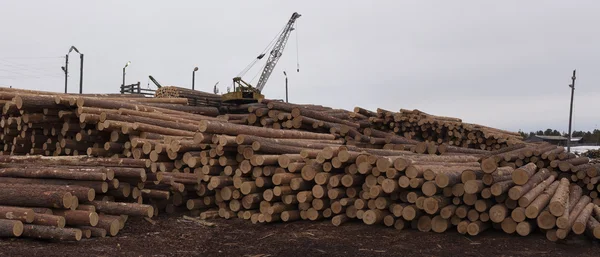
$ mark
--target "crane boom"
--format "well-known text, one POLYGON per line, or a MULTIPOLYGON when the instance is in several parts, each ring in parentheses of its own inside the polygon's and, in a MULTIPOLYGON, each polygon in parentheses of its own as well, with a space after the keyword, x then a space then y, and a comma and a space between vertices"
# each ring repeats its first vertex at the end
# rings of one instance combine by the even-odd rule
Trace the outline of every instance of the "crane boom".
POLYGON ((294 29, 295 20, 301 16, 298 12, 294 12, 291 17, 282 30, 265 49, 266 50, 270 48, 272 43, 273 46, 269 53, 268 59, 262 71, 257 85, 254 87, 250 84, 242 79, 242 76, 260 60, 266 55, 266 51, 262 53, 237 76, 233 78, 233 92, 229 92, 221 96, 223 102, 246 103, 250 103, 259 101, 265 97, 260 93, 265 86, 278 61, 281 56, 287 42, 291 33, 294 29))
POLYGON ((162 87, 160 83, 153 78, 153 76, 149 75, 149 79, 158 87, 156 88, 160 88, 162 87))
POLYGON ((296 12, 294 12, 291 17, 287 24, 282 31, 277 40, 273 48, 270 52, 269 57, 263 70, 260 78, 256 86, 256 88, 259 92, 263 89, 267 82, 273 70, 281 56, 291 33, 294 29, 293 26, 297 18, 299 18, 301 15, 296 12))

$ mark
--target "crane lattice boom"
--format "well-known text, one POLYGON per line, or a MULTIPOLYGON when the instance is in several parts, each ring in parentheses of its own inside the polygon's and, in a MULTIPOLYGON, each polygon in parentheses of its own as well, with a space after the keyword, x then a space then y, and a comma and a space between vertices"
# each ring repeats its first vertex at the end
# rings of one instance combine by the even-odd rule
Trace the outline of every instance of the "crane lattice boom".
POLYGON ((296 12, 294 12, 287 24, 282 31, 272 49, 269 54, 269 57, 263 70, 259 80, 255 88, 260 92, 264 87, 275 67, 282 54, 291 33, 294 29, 293 26, 297 18, 299 18, 301 15, 296 12))

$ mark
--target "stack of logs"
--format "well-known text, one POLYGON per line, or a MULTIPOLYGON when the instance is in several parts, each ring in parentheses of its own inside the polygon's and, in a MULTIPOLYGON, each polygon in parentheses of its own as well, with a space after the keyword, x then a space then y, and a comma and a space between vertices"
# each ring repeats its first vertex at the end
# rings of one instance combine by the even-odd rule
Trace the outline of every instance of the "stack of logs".
POLYGON ((155 98, 183 98, 187 99, 190 106, 207 106, 218 107, 222 106, 221 95, 208 93, 179 87, 171 86, 163 86, 155 91, 155 98))
POLYGON ((446 143, 451 146, 457 146, 467 148, 471 148, 492 151, 521 142, 522 138, 518 133, 482 126, 482 125, 463 123, 461 119, 451 117, 437 116, 431 115, 418 110, 409 110, 401 109, 400 112, 395 112, 379 109, 375 112, 373 112, 356 107, 355 112, 368 116, 372 127, 385 131, 390 131, 408 138, 432 142, 439 144, 446 143))
MULTIPOLYGON (((186 98, 116 98, 108 96, 83 96, 0 89, 0 99, 4 104, 2 120, 4 155, 0 157, 0 183, 4 185, 0 203, 12 213, 2 212, 0 230, 6 236, 25 236, 78 240, 77 235, 115 235, 129 216, 155 216, 161 213, 188 211, 203 218, 241 218, 260 223, 331 219, 335 226, 357 218, 367 224, 382 224, 399 229, 411 227, 424 231, 443 232, 455 226, 459 232, 476 235, 491 227, 525 236, 540 227, 551 240, 563 239, 570 231, 579 235, 588 228, 594 238, 600 238, 598 184, 600 166, 564 152, 564 148, 541 144, 508 143, 500 139, 518 140, 487 127, 484 134, 467 130, 465 124, 439 129, 446 132, 474 133, 476 139, 500 135, 489 147, 497 150, 465 148, 460 144, 436 140, 448 137, 435 134, 425 142, 406 138, 374 124, 378 114, 361 109, 351 112, 310 105, 296 105, 266 100, 262 103, 226 107, 230 113, 224 114, 205 106, 189 106, 186 98), (261 127, 245 125, 252 119, 260 120, 261 127), (286 128, 291 123, 291 129, 273 129, 275 122, 286 128), (32 214, 14 215, 15 209, 32 214)), ((440 133, 430 127, 420 131, 440 133)))
POLYGON ((582 156, 585 156, 594 159, 600 159, 600 149, 591 149, 589 150, 588 150, 583 153, 582 152, 582 156))
POLYGON ((145 162, 131 159, 95 158, 83 157, 69 157, 14 156, 4 155, 0 157, 0 217, 5 225, 0 227, 2 235, 61 240, 78 240, 82 238, 114 236, 123 228, 129 216, 154 217, 154 210, 152 206, 138 203, 127 203, 131 190, 129 183, 121 182, 116 178, 134 178, 134 174, 145 178, 145 162))

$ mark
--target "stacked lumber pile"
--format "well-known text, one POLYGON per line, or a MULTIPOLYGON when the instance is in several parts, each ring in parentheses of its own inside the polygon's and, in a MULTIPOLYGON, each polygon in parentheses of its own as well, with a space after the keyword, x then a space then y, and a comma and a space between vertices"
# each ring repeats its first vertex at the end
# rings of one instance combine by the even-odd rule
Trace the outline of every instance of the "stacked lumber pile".
POLYGON ((155 98, 183 98, 187 99, 190 106, 206 106, 219 107, 222 105, 221 100, 221 95, 215 94, 178 87, 172 86, 163 86, 155 91, 155 98))
POLYGON ((379 109, 375 112, 371 112, 358 107, 354 111, 367 116, 372 127, 384 131, 391 131, 407 138, 430 142, 438 144, 446 143, 451 146, 457 146, 492 151, 522 142, 522 138, 518 133, 497 129, 475 124, 464 123, 461 119, 456 118, 431 115, 418 110, 409 110, 401 109, 400 112, 395 112, 379 109))
POLYGON ((55 223, 46 223, 29 219, 34 213, 19 221, 26 223, 23 235, 51 239, 78 240, 83 236, 114 236, 123 226, 127 216, 156 216, 160 210, 174 212, 176 206, 185 204, 180 193, 190 189, 194 194, 199 183, 198 175, 169 173, 175 166, 165 151, 155 155, 143 152, 156 140, 164 146, 164 135, 180 135, 182 131, 172 128, 189 127, 199 122, 178 118, 192 115, 197 119, 220 120, 206 115, 218 115, 218 109, 213 107, 187 106, 187 99, 171 98, 127 98, 101 95, 79 96, 9 89, 1 89, 0 98, 3 103, 3 114, 0 124, 4 130, 0 136, 3 149, 0 164, 0 183, 7 185, 0 204, 9 209, 2 218, 11 219, 24 216, 14 216, 13 208, 39 208, 43 214, 59 216, 69 209, 73 211, 88 211, 87 215, 98 221, 83 224, 70 224, 70 218, 44 217, 55 223), (53 224, 53 228, 32 228, 41 232, 27 232, 30 224, 38 226, 53 224), (20 156, 24 154, 62 156, 60 157, 20 156), (89 158, 85 155, 112 158, 89 158), (36 194, 28 195, 22 191, 30 191, 36 194), (164 176, 159 171, 170 171, 164 176), (78 225, 87 227, 82 232, 78 225), (119 218, 117 228, 114 219, 119 218), (165 163, 157 163, 165 160, 170 160, 165 163))
POLYGON ((240 119, 242 124, 278 129, 288 129, 308 131, 318 133, 328 133, 346 141, 346 144, 362 148, 392 150, 405 150, 418 153, 441 154, 458 151, 479 154, 486 152, 480 151, 450 147, 446 144, 439 145, 434 143, 416 141, 392 133, 374 129, 369 122, 368 111, 358 108, 360 111, 351 112, 344 110, 315 105, 303 105, 284 103, 279 101, 265 100, 259 104, 244 105, 242 110, 238 109, 238 114, 228 115, 229 119, 233 117, 240 119), (246 114, 239 113, 247 110, 246 114))
POLYGON ((594 159, 600 159, 600 149, 595 149, 597 150, 591 149, 582 154, 582 156, 585 156, 594 159))
MULTIPOLYGON (((253 147, 252 157, 248 155, 239 163, 240 171, 227 178, 219 178, 219 182, 231 181, 216 187, 216 192, 225 203, 216 205, 220 208, 210 211, 226 218, 239 217, 248 219, 255 223, 284 222, 302 219, 315 221, 330 218, 335 226, 353 219, 360 219, 366 224, 381 224, 399 229, 411 227, 424 231, 443 232, 454 227, 461 233, 476 235, 489 228, 496 228, 526 236, 538 227, 554 232, 547 232, 549 240, 564 239, 571 230, 576 234, 584 233, 587 227, 598 236, 600 231, 596 221, 600 216, 591 215, 590 209, 597 208, 598 199, 587 196, 588 192, 566 178, 568 174, 552 167, 538 168, 534 161, 517 168, 515 163, 484 172, 480 163, 481 157, 469 155, 437 156, 412 154, 408 152, 391 151, 374 154, 349 150, 347 146, 332 146, 319 150, 302 150, 299 155, 270 149, 263 153, 258 147, 253 147), (565 204, 563 198, 558 198, 552 190, 558 188, 560 178, 561 186, 573 191, 573 209, 568 209, 569 216, 556 221, 560 216, 553 215, 562 210, 561 215, 568 211, 564 208, 552 213, 543 211, 555 205, 565 204)), ((258 146, 270 141, 264 138, 239 135, 235 138, 239 147, 246 145, 258 146)), ((541 157, 544 153, 558 152, 556 146, 540 145, 531 156, 541 157)), ((523 152, 522 148, 511 151, 494 152, 483 159, 514 155, 523 152)), ((571 163, 568 155, 562 163, 571 163)), ((600 166, 593 166, 599 171, 600 166)))
MULTIPOLYGON (((444 232, 455 227, 459 232, 475 235, 492 228, 525 235, 541 228, 551 240, 565 239, 569 233, 579 234, 589 230, 593 238, 600 238, 598 203, 597 182, 600 167, 586 159, 565 153, 564 149, 549 145, 499 142, 504 133, 490 147, 495 150, 466 148, 459 144, 416 137, 410 139, 375 124, 373 118, 379 114, 358 108, 354 113, 317 106, 288 104, 267 100, 262 103, 227 107, 228 114, 221 115, 216 107, 190 106, 186 98, 118 98, 107 96, 83 96, 0 89, 0 99, 4 104, 1 126, 5 129, 0 139, 4 149, 0 162, 0 184, 5 184, 0 204, 8 208, 23 208, 35 218, 11 214, 0 216, 0 230, 7 236, 29 235, 33 237, 78 240, 77 233, 93 236, 103 229, 108 236, 118 233, 126 217, 139 216, 151 217, 162 213, 189 212, 202 218, 243 218, 255 223, 285 222, 304 219, 313 221, 330 219, 335 226, 356 219, 370 225, 380 224, 398 229, 411 227, 423 231, 444 232), (248 126, 247 120, 260 109, 261 113, 281 115, 292 123, 292 129, 275 129, 271 126, 248 126), (64 212, 87 211, 88 222, 76 221, 64 212), (48 232, 26 232, 29 225, 48 232), (49 215, 35 221, 38 213, 49 215), (294 128, 294 119, 302 124, 294 128), (23 193, 27 189, 35 193, 23 193)), ((435 129, 429 132, 434 139, 444 138, 435 129)), ((462 122, 459 128, 468 135, 462 122)))
POLYGON ((145 178, 145 162, 140 160, 111 158, 91 158, 83 156, 54 157, 2 155, 0 159, 0 217, 8 226, 0 226, 0 233, 8 236, 77 241, 82 238, 114 236, 123 228, 129 216, 154 217, 154 208, 149 205, 133 203, 135 197, 130 197, 131 189, 129 183, 121 182, 117 178, 132 178, 133 174, 145 178))
POLYGON ((515 168, 521 167, 528 164, 534 164, 539 169, 546 168, 560 173, 561 177, 565 177, 583 189, 585 194, 590 196, 596 203, 600 203, 598 195, 600 191, 600 187, 599 183, 600 177, 600 163, 592 163, 588 157, 578 157, 571 153, 567 153, 563 147, 556 147, 552 145, 543 144, 539 145, 534 144, 530 145, 519 144, 505 149, 500 152, 504 151, 513 150, 502 154, 489 155, 482 159, 481 169, 485 172, 491 173, 499 167, 504 166, 515 168))
MULTIPOLYGON (((591 229, 593 236, 598 238, 600 229, 596 229, 599 212, 595 215, 590 214, 600 203, 597 191, 593 188, 589 189, 590 179, 585 180, 586 173, 597 174, 600 170, 600 165, 591 164, 587 157, 577 157, 566 153, 562 147, 545 146, 529 147, 515 145, 512 151, 500 151, 495 154, 487 156, 481 160, 482 182, 486 185, 490 185, 490 193, 494 196, 508 194, 504 205, 494 205, 490 211, 490 218, 495 217, 496 223, 500 223, 503 230, 508 233, 516 231, 519 235, 527 235, 536 227, 544 231, 548 239, 554 241, 565 238, 571 231, 576 234, 583 234, 587 228, 591 229), (528 163, 523 165, 518 160, 528 159, 528 163)), ((480 183, 475 178, 474 182, 465 182, 465 190, 468 183, 480 183)))
MULTIPOLYGON (((335 134, 343 137, 348 135, 350 129, 359 130, 361 123, 359 123, 367 117, 355 116, 356 113, 338 109, 315 105, 302 105, 292 104, 276 101, 263 100, 262 104, 255 104, 247 107, 248 113, 247 124, 252 125, 278 129, 293 129, 335 134)), ((366 122, 362 125, 368 125, 366 122)))

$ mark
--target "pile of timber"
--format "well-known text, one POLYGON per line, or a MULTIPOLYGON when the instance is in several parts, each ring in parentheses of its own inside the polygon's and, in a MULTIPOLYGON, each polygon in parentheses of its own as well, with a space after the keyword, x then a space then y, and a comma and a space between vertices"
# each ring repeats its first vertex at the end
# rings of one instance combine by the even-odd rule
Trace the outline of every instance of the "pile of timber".
POLYGON ((539 169, 544 168, 559 172, 561 176, 568 179, 583 189, 583 193, 591 197, 596 203, 600 203, 599 195, 600 191, 600 163, 592 163, 588 157, 577 157, 575 154, 567 153, 563 147, 557 147, 547 144, 533 145, 518 144, 500 151, 501 153, 493 155, 487 155, 482 158, 481 163, 481 167, 484 172, 492 172, 499 167, 509 166, 515 169, 529 164, 533 164, 539 169))
POLYGON ((590 149, 581 155, 592 159, 600 159, 600 149, 590 149))
MULTIPOLYGON (((40 210, 45 214, 60 213, 70 208, 74 211, 87 210, 85 205, 109 205, 99 210, 90 209, 88 215, 99 216, 105 233, 91 233, 96 236, 115 235, 123 226, 127 216, 135 215, 156 216, 159 211, 174 212, 177 205, 185 204, 180 193, 188 189, 195 192, 199 181, 197 176, 190 174, 171 174, 163 176, 159 171, 170 171, 175 167, 173 162, 157 163, 150 160, 171 160, 165 156, 154 157, 144 153, 143 146, 149 147, 152 139, 163 141, 164 136, 181 132, 174 128, 198 125, 198 120, 222 120, 212 116, 218 115, 217 107, 187 106, 187 99, 171 98, 135 98, 110 95, 69 95, 35 91, 24 91, 13 89, 2 89, 0 96, 3 106, 3 114, 0 125, 3 129, 0 139, 2 150, 0 165, 0 183, 15 186, 3 194, 7 197, 0 205, 10 208, 52 208, 40 210), (31 202, 18 198, 22 191, 29 191, 46 194, 43 199, 25 195, 31 202), (103 222, 105 215, 120 215, 118 228, 113 221, 103 222), (178 118, 192 116, 196 121, 178 118), (62 156, 43 158, 35 155, 62 156), (47 202, 52 198, 56 202, 47 202), (96 157, 111 157, 110 159, 96 157), (33 155, 28 157, 19 155, 33 155)), ((24 234, 42 238, 80 240, 82 232, 72 228, 65 229, 65 222, 58 217, 49 217, 58 223, 48 232, 24 234), (68 237, 57 236, 63 231, 80 236, 68 237)), ((46 224, 26 218, 25 226, 46 224)), ((3 218, 12 219, 13 211, 8 212, 3 218)), ((87 225, 94 227, 91 231, 98 230, 95 222, 87 225)), ((83 236, 91 235, 85 230, 83 236)), ((111 220, 115 217, 105 216, 111 220)))
MULTIPOLYGON (((379 224, 400 229, 411 227, 423 231, 443 232, 454 227, 461 233, 476 235, 489 228, 495 228, 524 236, 530 234, 538 227, 543 228, 550 240, 565 239, 568 233, 581 234, 588 229, 594 238, 600 238, 600 228, 597 221, 600 217, 600 212, 592 214, 592 210, 598 209, 599 199, 588 196, 588 192, 566 178, 570 174, 553 167, 539 168, 531 160, 526 164, 517 168, 514 162, 484 172, 482 160, 499 156, 511 156, 519 153, 521 149, 494 152, 484 158, 470 155, 437 156, 395 151, 352 150, 347 146, 328 146, 321 150, 301 150, 299 154, 295 154, 291 144, 286 141, 243 135, 238 135, 235 140, 242 156, 238 156, 238 171, 230 175, 223 173, 217 178, 211 178, 209 185, 216 193, 218 201, 207 213, 226 218, 240 217, 256 223, 285 222, 303 219, 312 221, 330 219, 335 226, 354 219, 362 220, 367 225, 379 224), (571 193, 573 205, 569 205, 564 198, 552 191, 560 186, 561 190, 571 193), (562 205, 568 207, 549 212, 554 205, 562 205), (279 145, 279 149, 260 147, 268 144, 279 145), (246 149, 245 145, 252 145, 252 151, 246 149)), ((556 146, 539 145, 531 156, 538 156, 558 152, 556 146)), ((584 165, 567 155, 562 161, 578 166, 584 165)), ((233 144, 232 138, 224 136, 219 142, 233 144)), ((311 141, 295 140, 304 144, 309 148, 311 141)), ((600 166, 593 166, 596 170, 600 170, 600 166)), ((196 199, 187 203, 197 203, 196 199)))
POLYGON ((366 117, 360 116, 355 116, 355 113, 344 110, 331 108, 317 105, 304 105, 285 103, 280 101, 268 100, 264 100, 260 103, 241 106, 245 108, 246 114, 244 118, 245 124, 262 127, 278 129, 288 129, 308 131, 318 133, 328 133, 333 134, 339 137, 348 137, 345 139, 354 140, 354 136, 360 134, 361 124, 367 127, 366 117))
POLYGON ((160 88, 155 91, 155 98, 183 98, 187 99, 190 106, 207 106, 218 107, 222 106, 221 95, 215 94, 184 88, 172 86, 165 86, 160 88))
MULTIPOLYGON (((155 216, 161 213, 185 213, 203 218, 243 218, 255 223, 287 222, 297 220, 330 220, 335 226, 356 219, 369 225, 380 224, 398 229, 413 228, 423 231, 443 232, 455 227, 461 233, 477 235, 490 227, 525 236, 539 228, 552 240, 564 239, 569 233, 580 234, 587 229, 593 238, 600 238, 598 192, 589 189, 600 170, 600 166, 566 153, 563 148, 541 144, 511 144, 494 151, 461 147, 447 143, 425 142, 407 138, 371 125, 366 111, 349 112, 335 111, 319 106, 285 104, 273 101, 241 106, 228 106, 229 114, 208 113, 205 106, 189 106, 186 99, 164 98, 125 100, 102 96, 82 96, 0 89, 0 99, 4 104, 1 124, 4 129, 1 140, 5 150, 0 158, 0 182, 6 195, 0 204, 9 208, 27 208, 35 212, 58 216, 67 210, 95 212, 97 216, 123 220, 125 216, 155 216), (252 106, 290 115, 294 118, 321 121, 328 129, 319 131, 303 127, 296 129, 278 129, 245 125, 252 106), (24 188, 46 193, 31 195, 22 194, 24 188)), ((17 221, 0 215, 0 223, 7 219, 4 230, 13 229, 4 236, 16 236, 22 227, 32 224, 54 231, 54 224, 17 221)), ((95 228, 91 225, 69 224, 65 214, 65 229, 95 228)), ((46 234, 43 238, 67 239, 46 234)), ((103 227, 112 236, 111 227, 103 227)))
POLYGON ((35 156, 22 156, 2 155, 0 159, 0 225, 0 234, 4 236, 78 241, 84 238, 114 236, 122 229, 130 216, 153 217, 155 214, 152 206, 134 201, 141 193, 136 187, 132 192, 130 184, 120 181, 146 180, 145 161, 129 159, 109 158, 92 158, 84 156, 49 157, 35 156))
POLYGON ((401 109, 400 112, 394 112, 378 108, 376 113, 356 107, 355 112, 368 116, 368 120, 373 128, 385 131, 390 131, 407 138, 430 142, 438 144, 446 143, 451 146, 457 146, 491 151, 513 145, 521 142, 522 138, 519 133, 497 129, 475 124, 464 123, 461 119, 451 117, 437 116, 433 115, 417 110, 409 110, 401 109))
POLYGON ((304 105, 284 103, 279 101, 265 100, 261 103, 245 105, 236 110, 236 114, 228 114, 228 118, 240 120, 238 123, 268 128, 298 130, 320 133, 328 133, 346 141, 346 144, 363 148, 391 150, 405 150, 417 153, 440 154, 455 152, 479 154, 487 153, 473 149, 459 149, 455 147, 450 147, 446 144, 439 144, 414 140, 392 133, 375 129, 369 121, 369 117, 358 112, 353 112, 316 105, 304 105))

